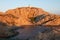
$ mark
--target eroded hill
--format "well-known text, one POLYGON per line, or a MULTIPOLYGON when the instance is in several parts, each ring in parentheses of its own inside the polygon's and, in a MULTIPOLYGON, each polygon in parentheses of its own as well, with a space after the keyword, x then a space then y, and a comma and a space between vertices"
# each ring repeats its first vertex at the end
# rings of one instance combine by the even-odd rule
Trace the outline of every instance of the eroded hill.
POLYGON ((12 25, 20 26, 23 25, 31 25, 35 24, 46 25, 60 25, 60 16, 53 14, 51 14, 47 12, 40 8, 30 7, 20 7, 22 8, 11 9, 7 11, 4 13, 0 12, 0 22, 3 22, 11 26, 12 25))

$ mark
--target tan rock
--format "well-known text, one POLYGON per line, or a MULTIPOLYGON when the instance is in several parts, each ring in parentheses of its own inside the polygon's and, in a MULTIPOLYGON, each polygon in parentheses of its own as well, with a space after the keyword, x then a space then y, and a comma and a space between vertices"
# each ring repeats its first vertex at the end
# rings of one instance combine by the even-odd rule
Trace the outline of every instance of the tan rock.
POLYGON ((5 12, 4 14, 3 12, 0 12, 0 22, 3 22, 9 25, 12 26, 12 25, 21 26, 21 25, 33 25, 33 24, 40 24, 40 25, 60 25, 60 16, 59 15, 51 14, 47 12, 40 8, 35 8, 35 7, 21 7, 21 8, 11 9, 5 12), (35 21, 32 23, 30 18, 33 17, 35 21), (42 16, 41 15, 42 15, 42 16), (38 19, 38 20, 37 20, 38 19), (36 22, 35 22, 36 21, 36 22))

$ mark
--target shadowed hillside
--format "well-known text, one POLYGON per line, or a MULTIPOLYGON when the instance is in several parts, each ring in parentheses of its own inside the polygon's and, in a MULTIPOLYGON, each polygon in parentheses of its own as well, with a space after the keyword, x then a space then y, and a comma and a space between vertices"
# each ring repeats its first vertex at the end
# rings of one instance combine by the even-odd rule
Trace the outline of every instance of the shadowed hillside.
MULTIPOLYGON (((0 22, 0 40, 60 40, 60 32, 57 28, 57 27, 52 26, 52 28, 50 25, 50 27, 46 25, 47 26, 43 25, 27 25, 15 26, 9 26, 5 23, 0 22)), ((59 27, 59 26, 58 25, 58 27, 59 27)))

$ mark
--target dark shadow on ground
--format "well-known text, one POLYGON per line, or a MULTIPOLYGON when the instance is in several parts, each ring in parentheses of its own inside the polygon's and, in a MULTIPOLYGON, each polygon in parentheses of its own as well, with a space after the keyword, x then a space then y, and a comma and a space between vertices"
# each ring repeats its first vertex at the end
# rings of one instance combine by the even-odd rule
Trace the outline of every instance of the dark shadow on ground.
MULTIPOLYGON (((60 40, 60 34, 54 34, 56 33, 52 30, 56 30, 55 29, 60 27, 60 25, 52 25, 54 26, 46 25, 24 25, 17 27, 19 26, 13 26, 11 27, 6 24, 1 23, 0 26, 0 40, 6 40, 4 39, 9 40, 60 40)), ((57 31, 58 31, 58 30, 57 29, 57 31)))

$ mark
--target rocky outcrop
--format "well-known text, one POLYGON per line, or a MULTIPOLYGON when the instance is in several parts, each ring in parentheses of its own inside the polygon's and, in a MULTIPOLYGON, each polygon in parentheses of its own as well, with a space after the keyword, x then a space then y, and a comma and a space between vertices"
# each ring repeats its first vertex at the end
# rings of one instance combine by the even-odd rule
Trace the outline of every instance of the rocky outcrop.
MULTIPOLYGON (((40 8, 35 8, 35 7, 21 7, 21 8, 11 9, 5 12, 4 14, 3 12, 0 12, 0 38, 2 38, 3 39, 3 38, 11 38, 11 37, 15 37, 13 38, 15 40, 16 37, 16 40, 18 40, 19 39, 20 40, 20 39, 23 40, 26 39, 26 40, 58 40, 59 39, 60 40, 60 15, 51 14, 47 12, 40 8), (23 39, 23 38, 25 38, 23 39)), ((5 40, 5 39, 4 39, 5 40)), ((7 40, 8 40, 8 39, 7 40)), ((10 40, 11 40, 11 39, 10 40)))
POLYGON ((30 7, 20 7, 22 8, 11 9, 7 11, 6 11, 3 15, 1 11, 0 14, 0 22, 2 22, 6 23, 6 24, 11 26, 14 25, 18 26, 25 25, 31 25, 35 24, 46 25, 60 25, 60 21, 58 20, 60 20, 60 16, 53 14, 51 14, 47 12, 40 8, 30 7))

